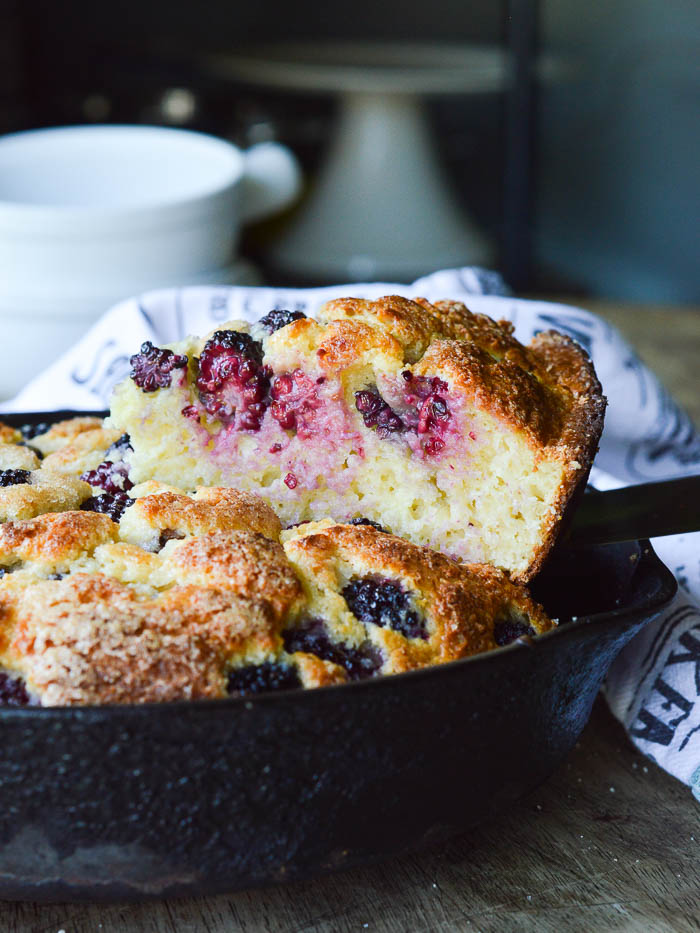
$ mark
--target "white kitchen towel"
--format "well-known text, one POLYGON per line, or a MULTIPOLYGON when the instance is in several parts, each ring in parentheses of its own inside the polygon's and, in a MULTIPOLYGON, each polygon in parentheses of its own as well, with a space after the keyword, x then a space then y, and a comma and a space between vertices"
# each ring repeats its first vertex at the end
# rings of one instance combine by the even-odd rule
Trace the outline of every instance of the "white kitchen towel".
MULTIPOLYGON (((516 336, 525 343, 538 331, 556 328, 577 340, 591 355, 609 401, 605 428, 591 481, 604 488, 697 473, 700 469, 700 439, 687 415, 674 402, 613 327, 587 311, 558 304, 509 298, 499 276, 485 270, 466 268, 440 271, 408 285, 378 283, 311 289, 233 286, 227 287, 193 287, 155 291, 122 302, 107 312, 76 346, 32 382, 16 398, 0 407, 8 412, 68 409, 89 410, 107 408, 112 387, 129 373, 129 358, 146 339, 160 345, 194 334, 205 334, 230 319, 255 320, 275 307, 303 311, 310 317, 324 300, 349 294, 370 298, 388 294, 462 300, 474 311, 514 322, 516 336)), ((700 533, 654 540, 653 544, 662 560, 674 571, 680 585, 678 597, 661 618, 646 627, 619 656, 608 677, 605 693, 611 708, 637 746, 662 767, 692 787, 700 801, 700 533)))

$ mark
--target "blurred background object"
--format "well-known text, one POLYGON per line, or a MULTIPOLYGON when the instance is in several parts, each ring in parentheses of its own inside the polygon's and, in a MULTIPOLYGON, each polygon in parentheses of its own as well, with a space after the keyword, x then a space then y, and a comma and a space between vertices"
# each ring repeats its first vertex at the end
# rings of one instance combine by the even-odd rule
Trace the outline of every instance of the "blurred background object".
POLYGON ((77 340, 105 310, 127 296, 162 287, 213 284, 259 284, 258 276, 237 255, 238 232, 243 225, 287 207, 299 194, 300 168, 290 150, 276 142, 259 143, 244 151, 220 138, 174 127, 101 124, 39 129, 0 136, 0 329, 6 354, 0 374, 0 397, 12 394, 77 340))
MULTIPOLYGON (((397 0, 348 6, 329 0, 322 9, 307 0, 292 4, 271 0, 245 5, 209 0, 196 5, 178 0, 147 0, 115 6, 76 0, 59 5, 47 0, 8 0, 0 14, 0 65, 7 77, 0 90, 0 127, 4 130, 83 122, 144 122, 205 130, 244 145, 273 138, 289 145, 303 164, 309 198, 327 160, 339 112, 335 98, 301 90, 293 94, 213 74, 206 62, 249 45, 291 40, 399 42, 499 48, 508 62, 505 87, 499 93, 432 95, 425 104, 432 145, 457 210, 495 251, 484 256, 519 291, 564 292, 642 301, 689 303, 700 301, 700 271, 695 253, 700 205, 698 94, 700 63, 700 6, 690 0, 593 0, 585 5, 569 0, 513 0, 409 4, 397 0), (571 66, 565 80, 542 81, 541 63, 548 58, 571 66)), ((242 243, 243 255, 259 264, 269 281, 278 281, 274 258, 306 208, 303 201, 297 212, 250 228, 242 243)), ((371 275, 370 265, 358 264, 357 279, 371 275)))
POLYGON ((490 266, 496 260, 493 247, 459 203, 443 170, 423 107, 424 96, 482 94, 503 90, 507 82, 507 58, 501 49, 489 46, 449 45, 444 43, 342 42, 324 40, 313 42, 279 42, 211 56, 206 63, 213 77, 284 92, 331 94, 337 98, 337 111, 325 158, 305 201, 281 236, 271 246, 267 254, 275 275, 302 283, 375 280, 408 281, 442 267, 466 265, 490 266))

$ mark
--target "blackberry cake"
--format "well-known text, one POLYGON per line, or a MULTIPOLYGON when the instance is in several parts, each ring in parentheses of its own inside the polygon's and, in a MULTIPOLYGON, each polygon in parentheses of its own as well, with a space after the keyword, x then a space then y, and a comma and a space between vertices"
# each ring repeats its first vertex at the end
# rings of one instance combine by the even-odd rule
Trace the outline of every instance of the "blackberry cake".
POLYGON ((538 334, 527 348, 516 342, 509 324, 473 314, 461 304, 387 297, 374 302, 348 298, 323 305, 316 320, 276 309, 254 325, 232 321, 209 336, 159 348, 147 342, 132 359, 132 376, 117 388, 110 419, 81 417, 19 430, 0 424, 0 705, 89 705, 217 698, 291 688, 327 686, 444 663, 543 634, 555 626, 522 585, 534 575, 551 547, 567 507, 587 476, 602 427, 604 399, 588 358, 574 342, 557 333, 538 334))
POLYGON ((381 524, 396 535, 464 561, 492 564, 522 583, 532 578, 548 553, 572 496, 584 485, 602 429, 605 400, 587 355, 574 341, 556 332, 539 333, 526 348, 514 338, 510 324, 474 314, 460 303, 415 301, 393 296, 372 301, 350 298, 327 302, 313 321, 298 312, 275 310, 255 324, 231 322, 202 340, 192 337, 164 348, 145 343, 132 360, 132 374, 115 390, 110 428, 130 436, 130 476, 133 483, 155 480, 191 489, 197 486, 228 486, 259 493, 286 525, 329 518, 346 522, 360 515, 381 524))

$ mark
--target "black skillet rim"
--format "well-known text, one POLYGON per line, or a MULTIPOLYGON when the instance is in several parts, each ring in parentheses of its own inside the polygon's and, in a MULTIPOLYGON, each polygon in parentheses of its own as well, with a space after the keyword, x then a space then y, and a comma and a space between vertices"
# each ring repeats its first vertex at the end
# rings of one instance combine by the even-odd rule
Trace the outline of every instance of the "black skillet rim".
MULTIPOLYGON (((267 705, 289 701, 291 697, 313 697, 319 692, 356 689, 383 689, 400 678, 400 682, 439 676, 445 671, 458 669, 467 664, 494 662, 506 654, 517 650, 530 651, 546 640, 565 637, 566 633, 584 626, 617 624, 631 617, 643 617, 650 619, 659 613, 675 596, 678 586, 675 577, 657 555, 648 539, 640 539, 637 543, 641 553, 635 571, 655 572, 658 586, 643 604, 621 607, 601 613, 581 616, 537 637, 530 645, 516 641, 511 644, 450 662, 403 673, 387 675, 307 690, 297 688, 243 696, 208 700, 180 700, 163 703, 126 704, 112 705, 99 704, 74 707, 0 707, 0 720, 16 716, 29 717, 38 715, 47 718, 93 715, 150 715, 157 709, 163 714, 178 713, 185 709, 205 711, 242 708, 249 709, 261 703, 267 705)), ((79 411, 62 409, 55 411, 20 413, 0 413, 0 419, 14 428, 29 424, 48 423, 79 416, 107 417, 107 411, 79 411)))

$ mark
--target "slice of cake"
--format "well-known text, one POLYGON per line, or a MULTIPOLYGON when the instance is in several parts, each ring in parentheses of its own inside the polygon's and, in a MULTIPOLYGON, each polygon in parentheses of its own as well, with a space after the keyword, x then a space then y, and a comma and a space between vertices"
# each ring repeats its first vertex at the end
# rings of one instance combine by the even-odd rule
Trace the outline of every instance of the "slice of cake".
POLYGON ((198 485, 228 485, 259 492, 287 525, 327 517, 347 521, 361 514, 405 538, 467 561, 493 563, 521 582, 532 578, 550 548, 568 503, 587 477, 602 428, 605 401, 588 356, 572 339, 554 332, 541 333, 525 348, 513 337, 511 325, 473 314, 462 304, 387 297, 373 302, 352 298, 327 302, 313 321, 296 312, 274 310, 254 325, 234 321, 204 339, 190 338, 167 349, 146 344, 132 359, 132 375, 115 389, 110 426, 130 435, 130 478, 135 484, 153 478, 190 489, 198 485))

